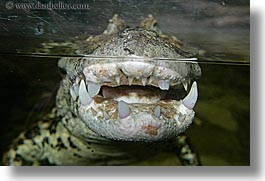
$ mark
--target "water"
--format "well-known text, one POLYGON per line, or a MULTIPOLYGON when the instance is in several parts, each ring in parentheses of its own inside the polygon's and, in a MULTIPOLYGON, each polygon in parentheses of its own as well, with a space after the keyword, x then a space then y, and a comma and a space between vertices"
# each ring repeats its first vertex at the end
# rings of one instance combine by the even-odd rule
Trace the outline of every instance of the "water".
POLYGON ((205 165, 248 165, 249 163, 250 146, 249 139, 249 132, 250 116, 249 112, 250 106, 249 97, 250 93, 249 78, 249 66, 236 66, 226 65, 222 66, 210 65, 202 65, 203 76, 199 83, 200 87, 200 98, 195 109, 197 113, 198 126, 195 124, 189 132, 193 138, 195 146, 199 150, 201 158, 205 165))
MULTIPOLYGON (((250 92, 249 39, 249 24, 235 19, 239 17, 247 17, 247 5, 241 2, 226 7, 234 11, 234 22, 229 22, 217 18, 225 18, 220 9, 215 16, 209 17, 209 11, 205 12, 206 7, 218 7, 215 1, 195 3, 192 10, 191 6, 186 7, 184 2, 180 1, 173 6, 156 3, 149 5, 146 14, 150 11, 156 15, 161 29, 167 34, 174 34, 180 39, 194 46, 198 47, 207 53, 198 58, 202 69, 202 76, 199 82, 199 99, 195 108, 196 116, 194 123, 186 132, 200 158, 203 165, 250 165, 250 92), (198 10, 198 15, 190 17, 187 12, 194 12, 194 8, 198 10), (163 11, 171 6, 167 13, 163 11), (159 11, 153 7, 161 7, 159 11), (229 23, 223 25, 219 23, 229 23)), ((22 31, 13 34, 16 27, 8 26, 9 33, 1 28, 1 48, 0 63, 1 117, 2 123, 0 141, 0 156, 5 151, 12 140, 23 130, 28 128, 52 108, 61 77, 57 64, 58 57, 52 56, 58 54, 72 55, 67 49, 63 51, 59 48, 50 52, 49 56, 31 56, 33 50, 40 46, 41 42, 46 41, 49 34, 49 29, 44 30, 48 32, 42 36, 32 35, 27 28, 34 27, 35 23, 31 23, 22 31), (28 54, 23 57, 20 53, 28 54)), ((67 35, 77 34, 86 27, 86 34, 99 34, 104 28, 106 20, 111 16, 111 10, 106 10, 105 15, 102 11, 99 16, 104 19, 99 22, 93 21, 83 24, 77 21, 79 26, 70 26, 65 28, 63 37, 58 34, 54 33, 51 39, 72 39, 67 35)), ((179 163, 173 154, 161 153, 156 157, 137 164, 138 165, 174 165, 179 163)), ((126 6, 126 11, 123 15, 132 24, 139 21, 139 17, 145 16, 140 5, 135 2, 136 8, 126 6), (139 16, 134 19, 130 17, 131 8, 139 16)), ((23 19, 27 22, 34 22, 32 19, 23 19)), ((119 10, 126 5, 121 3, 119 10)), ((63 19, 60 23, 67 23, 63 19)), ((24 16, 21 11, 19 16, 24 16)), ((1 16, 4 17, 5 11, 1 16)))
MULTIPOLYGON (((190 138, 195 149, 199 153, 203 165, 249 165, 249 138, 249 126, 250 122, 249 111, 249 96, 250 92, 249 81, 249 66, 243 65, 228 65, 204 64, 200 64, 203 74, 199 82, 199 100, 195 108, 196 113, 196 117, 193 125, 188 129, 187 134, 190 138)), ((41 119, 41 116, 48 112, 54 103, 54 98, 58 84, 61 78, 59 71, 56 65, 56 59, 36 57, 32 58, 28 57, 5 56, 1 58, 1 85, 2 95, 1 99, 4 104, 1 108, 2 122, 6 125, 1 127, 1 152, 6 149, 11 140, 21 131, 27 128, 33 123, 41 119)), ((162 156, 148 162, 144 162, 139 164, 166 164, 176 164, 172 159, 173 155, 169 154, 163 154, 162 156)))

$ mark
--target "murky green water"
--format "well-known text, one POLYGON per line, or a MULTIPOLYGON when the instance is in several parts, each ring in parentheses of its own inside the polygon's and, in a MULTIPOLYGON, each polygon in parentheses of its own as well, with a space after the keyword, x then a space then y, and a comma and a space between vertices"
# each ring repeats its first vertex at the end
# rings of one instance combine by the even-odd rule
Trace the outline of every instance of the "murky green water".
MULTIPOLYGON (((138 8, 128 7, 121 3, 121 7, 127 8, 123 15, 132 24, 151 12, 157 16, 158 22, 164 33, 176 35, 180 39, 206 52, 206 54, 199 59, 202 70, 202 76, 199 82, 199 99, 195 108, 196 116, 194 123, 187 131, 194 148, 198 152, 203 165, 250 165, 250 67, 246 64, 249 60, 249 24, 240 20, 247 15, 249 5, 241 2, 227 6, 228 12, 234 11, 232 22, 226 19, 218 20, 218 18, 225 18, 223 7, 219 9, 216 16, 210 16, 210 9, 217 6, 215 1, 204 2, 200 4, 193 3, 193 9, 189 6, 185 7, 183 1, 178 1, 173 7, 171 1, 167 6, 162 3, 155 3, 149 6, 142 5, 149 8, 143 14, 144 7, 137 5, 138 8), (135 18, 130 17, 131 9, 135 10, 135 18), (196 8, 199 14, 191 16, 188 12, 195 12, 196 8), (227 62, 220 64, 214 64, 215 61, 227 62), (237 65, 229 63, 238 61, 237 65)), ((0 127, 0 154, 2 154, 15 136, 38 120, 54 106, 54 98, 61 78, 57 65, 58 58, 44 57, 16 56, 18 52, 30 53, 51 35, 47 33, 42 36, 31 36, 27 33, 10 31, 10 33, 1 31, 1 41, 0 70, 1 122, 3 126, 0 127)), ((88 24, 88 33, 97 34, 103 31, 107 19, 112 16, 111 7, 104 15, 103 11, 88 24), (105 20, 96 21, 100 16, 105 20)), ((139 163, 136 165, 173 165, 180 164, 174 154, 162 153, 156 157, 144 162, 139 163)), ((65 29, 65 39, 69 38, 67 31, 72 28, 65 29)), ((77 27, 84 31, 84 26, 77 23, 77 27)), ((29 29, 34 26, 34 23, 28 25, 29 29)), ((58 34, 53 36, 63 40, 58 34)), ((73 32, 78 35, 78 30, 73 32)), ((72 25, 73 30, 77 28, 72 25)), ((2 17, 6 14, 2 12, 2 17)), ((22 17, 24 14, 19 12, 22 17)))
MULTIPOLYGON (((196 113, 196 117, 193 125, 188 129, 187 134, 190 138, 195 149, 199 154, 203 165, 249 165, 250 145, 250 135, 249 131, 250 117, 249 111, 250 107, 249 66, 241 65, 228 65, 200 64, 203 74, 199 82, 199 99, 195 109, 196 113)), ((6 104, 1 107, 2 122, 5 126, 1 126, 1 152, 5 150, 12 139, 21 131, 29 127, 31 123, 41 119, 41 116, 48 112, 50 107, 54 104, 54 98, 60 79, 60 75, 56 65, 56 59, 20 57, 12 56, 1 57, 1 83, 2 96, 1 100, 6 104)), ((163 154, 147 162, 140 163, 143 164, 167 165, 176 164, 177 160, 174 154, 163 154)))

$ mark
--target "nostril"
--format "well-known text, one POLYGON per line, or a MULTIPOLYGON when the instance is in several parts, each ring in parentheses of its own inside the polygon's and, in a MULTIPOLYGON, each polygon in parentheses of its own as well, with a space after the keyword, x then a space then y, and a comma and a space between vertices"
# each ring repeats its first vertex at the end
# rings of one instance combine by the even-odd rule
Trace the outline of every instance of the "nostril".
POLYGON ((133 51, 128 48, 124 48, 123 50, 127 52, 131 55, 132 54, 134 54, 134 51, 133 51))

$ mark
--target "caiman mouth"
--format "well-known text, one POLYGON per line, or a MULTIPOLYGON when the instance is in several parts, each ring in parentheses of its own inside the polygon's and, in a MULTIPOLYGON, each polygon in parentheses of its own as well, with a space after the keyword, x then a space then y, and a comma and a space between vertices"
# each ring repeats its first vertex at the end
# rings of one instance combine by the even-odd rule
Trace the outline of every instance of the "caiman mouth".
POLYGON ((95 64, 89 65, 84 68, 82 74, 74 79, 70 91, 72 99, 78 102, 79 117, 88 125, 88 127, 97 133, 108 138, 119 140, 150 141, 159 140, 167 137, 174 136, 185 130, 192 121, 194 114, 193 108, 197 100, 198 94, 197 87, 197 83, 191 79, 188 75, 180 75, 174 68, 163 65, 155 65, 150 63, 125 61, 125 62, 95 64))

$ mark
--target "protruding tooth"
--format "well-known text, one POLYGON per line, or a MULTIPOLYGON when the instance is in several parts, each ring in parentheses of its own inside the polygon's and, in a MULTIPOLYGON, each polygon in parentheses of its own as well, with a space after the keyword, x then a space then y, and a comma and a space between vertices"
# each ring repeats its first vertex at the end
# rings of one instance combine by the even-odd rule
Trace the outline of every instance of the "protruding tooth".
POLYGON ((111 118, 110 117, 106 111, 103 111, 104 118, 107 120, 111 118))
POLYGON ((116 76, 115 77, 116 82, 119 86, 120 84, 120 76, 118 75, 116 76))
POLYGON ((74 86, 71 86, 70 90, 70 94, 73 100, 76 100, 78 95, 75 93, 74 86))
POLYGON ((130 115, 131 111, 126 102, 122 101, 119 101, 118 106, 118 110, 119 118, 122 119, 128 117, 130 115))
POLYGON ((142 85, 145 86, 147 81, 147 79, 148 78, 144 77, 142 79, 142 85))
POLYGON ((188 82, 183 82, 183 86, 187 92, 188 89, 188 82))
POLYGON ((153 82, 154 78, 153 76, 150 76, 148 84, 151 84, 153 82))
POLYGON ((128 77, 129 85, 131 86, 134 78, 132 77, 128 77))
POLYGON ((187 96, 183 99, 183 103, 187 108, 192 109, 193 109, 194 105, 195 106, 198 96, 197 84, 196 81, 194 81, 191 87, 191 89, 187 96))
POLYGON ((78 95, 79 89, 79 84, 78 83, 74 83, 73 87, 72 85, 74 92, 75 90, 75 94, 78 95))
POLYGON ((74 83, 78 84, 80 80, 80 78, 78 77, 76 77, 76 82, 74 83))
POLYGON ((154 115, 159 118, 161 113, 161 110, 160 106, 157 106, 154 111, 154 115))
POLYGON ((91 103, 92 99, 88 93, 86 89, 85 81, 82 79, 80 84, 79 91, 79 96, 81 104, 84 106, 89 105, 87 104, 91 103))
POLYGON ((169 90, 169 82, 165 80, 160 80, 159 83, 159 88, 162 90, 169 90))
POLYGON ((101 86, 102 85, 92 82, 88 82, 87 89, 88 87, 88 92, 91 98, 92 97, 93 97, 99 93, 101 86))

